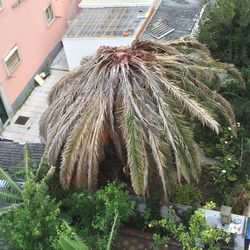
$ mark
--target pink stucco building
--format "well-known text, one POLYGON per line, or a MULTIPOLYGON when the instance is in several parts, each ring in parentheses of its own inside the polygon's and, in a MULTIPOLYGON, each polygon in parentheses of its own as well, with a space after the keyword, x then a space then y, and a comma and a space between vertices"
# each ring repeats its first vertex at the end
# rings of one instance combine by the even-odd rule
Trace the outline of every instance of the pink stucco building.
POLYGON ((79 0, 0 0, 0 127, 5 123, 20 106, 27 97, 34 86, 34 82, 33 78, 35 74, 45 69, 51 62, 61 47, 61 39, 68 26, 68 22, 75 16, 78 10, 79 0))

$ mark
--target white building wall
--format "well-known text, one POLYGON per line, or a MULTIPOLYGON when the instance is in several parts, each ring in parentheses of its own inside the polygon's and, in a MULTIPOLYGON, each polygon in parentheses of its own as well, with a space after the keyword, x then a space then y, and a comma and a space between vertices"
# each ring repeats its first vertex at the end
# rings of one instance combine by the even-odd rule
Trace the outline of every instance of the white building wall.
POLYGON ((112 38, 108 39, 108 38, 103 39, 95 38, 82 38, 84 39, 76 38, 65 38, 62 40, 69 68, 69 70, 71 70, 79 66, 80 64, 81 59, 86 56, 90 56, 93 55, 100 46, 123 46, 130 45, 134 39, 133 37, 128 37, 124 38, 118 37, 120 38, 112 38))

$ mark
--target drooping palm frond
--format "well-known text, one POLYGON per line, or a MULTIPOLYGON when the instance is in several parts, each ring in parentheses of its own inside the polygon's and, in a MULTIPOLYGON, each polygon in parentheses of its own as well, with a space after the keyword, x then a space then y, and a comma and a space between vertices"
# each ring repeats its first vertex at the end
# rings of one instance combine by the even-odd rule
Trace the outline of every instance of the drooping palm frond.
POLYGON ((216 114, 223 114, 236 136, 235 116, 231 106, 217 91, 226 78, 233 78, 243 85, 242 77, 233 66, 213 60, 207 48, 192 37, 161 43, 149 41, 135 41, 131 47, 101 47, 94 56, 85 60, 79 68, 66 76, 52 89, 49 98, 49 105, 40 122, 40 135, 46 143, 46 155, 49 165, 60 164, 60 182, 66 190, 72 183, 79 187, 84 186, 92 190, 96 189, 99 166, 104 157, 104 143, 107 132, 112 140, 119 158, 123 164, 129 166, 132 185, 137 195, 145 195, 148 184, 149 166, 149 159, 153 158, 154 164, 150 168, 157 169, 165 192, 168 193, 168 171, 174 163, 179 176, 183 176, 188 181, 199 178, 200 165, 189 124, 190 118, 196 119, 216 132, 221 131, 216 114))
POLYGON ((22 200, 21 193, 22 192, 20 187, 18 185, 7 173, 4 169, 0 168, 0 179, 2 188, 0 188, 0 201, 4 203, 16 203, 22 200))
POLYGON ((5 189, 8 189, 12 191, 13 192, 20 193, 21 191, 21 189, 17 184, 8 174, 5 170, 0 167, 0 178, 2 182, 5 189))

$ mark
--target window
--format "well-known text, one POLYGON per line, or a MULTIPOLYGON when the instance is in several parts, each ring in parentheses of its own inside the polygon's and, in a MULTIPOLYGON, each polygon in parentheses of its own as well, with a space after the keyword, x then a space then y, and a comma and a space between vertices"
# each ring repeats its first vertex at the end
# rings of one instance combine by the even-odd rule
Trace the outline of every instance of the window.
POLYGON ((20 63, 21 61, 17 46, 15 46, 8 52, 9 53, 5 56, 4 61, 8 75, 11 75, 20 63))
POLYGON ((3 0, 0 0, 0 12, 2 10, 4 6, 3 5, 3 0))
POLYGON ((52 7, 50 4, 48 7, 44 12, 45 18, 48 26, 50 26, 55 19, 55 18, 52 7))

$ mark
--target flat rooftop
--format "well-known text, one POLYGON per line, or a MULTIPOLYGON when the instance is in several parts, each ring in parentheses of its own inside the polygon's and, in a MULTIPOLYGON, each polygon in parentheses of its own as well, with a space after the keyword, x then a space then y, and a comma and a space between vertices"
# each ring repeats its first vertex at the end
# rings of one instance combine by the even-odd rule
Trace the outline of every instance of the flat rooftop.
POLYGON ((77 16, 72 22, 64 38, 90 38, 92 37, 98 38, 125 37, 130 37, 135 35, 145 21, 149 14, 150 10, 150 6, 138 6, 136 7, 117 7, 95 8, 83 8, 77 16))

